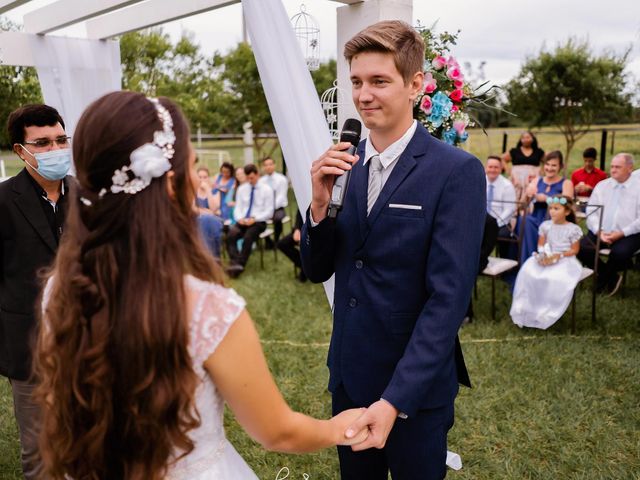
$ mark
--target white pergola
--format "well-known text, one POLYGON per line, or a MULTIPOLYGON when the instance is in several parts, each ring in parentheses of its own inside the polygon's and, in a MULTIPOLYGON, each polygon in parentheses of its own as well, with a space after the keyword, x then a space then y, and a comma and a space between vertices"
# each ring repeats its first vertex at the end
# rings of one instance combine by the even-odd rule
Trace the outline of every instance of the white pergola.
MULTIPOLYGON (((262 83, 299 206, 304 210, 311 200, 310 165, 332 142, 321 106, 291 25, 281 0, 151 0, 58 0, 24 15, 24 32, 0 32, 0 63, 7 65, 36 66, 45 102, 57 108, 65 120, 68 133, 72 133, 84 107, 106 92, 121 89, 121 68, 118 42, 112 39, 116 36, 236 4, 242 2, 244 22, 250 37, 262 83), (50 33, 85 21, 87 38, 58 38, 50 33)), ((342 56, 341 47, 353 35, 368 25, 384 19, 399 19, 411 24, 413 0, 326 0, 340 4, 337 9, 338 87, 350 91, 348 66, 342 56)), ((0 0, 0 15, 28 3, 32 0, 0 0)), ((338 108, 339 125, 347 118, 358 116, 350 102, 338 108)), ((328 296, 332 298, 332 281, 325 285, 328 296)))

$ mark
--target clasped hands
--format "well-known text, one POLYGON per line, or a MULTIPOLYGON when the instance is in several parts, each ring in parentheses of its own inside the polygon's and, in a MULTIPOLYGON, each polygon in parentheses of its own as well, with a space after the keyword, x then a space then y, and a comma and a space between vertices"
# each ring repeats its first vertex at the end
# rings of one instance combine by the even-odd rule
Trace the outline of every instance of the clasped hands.
POLYGON ((342 434, 342 438, 338 441, 338 445, 350 445, 353 451, 360 451, 372 448, 380 449, 384 447, 390 432, 398 415, 398 410, 388 402, 382 399, 368 406, 369 408, 352 409, 344 411, 332 418, 332 421, 337 422, 339 427, 343 427, 342 434))
POLYGON ((600 231, 600 237, 601 241, 608 244, 612 244, 619 240, 625 236, 623 232, 621 231, 616 231, 608 232, 600 231))

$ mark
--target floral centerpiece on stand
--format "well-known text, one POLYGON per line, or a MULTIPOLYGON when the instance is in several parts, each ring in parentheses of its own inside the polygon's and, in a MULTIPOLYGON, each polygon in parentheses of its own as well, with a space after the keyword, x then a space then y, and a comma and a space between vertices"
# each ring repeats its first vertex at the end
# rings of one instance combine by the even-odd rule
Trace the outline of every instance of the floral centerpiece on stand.
POLYGON ((414 117, 423 124, 432 135, 454 146, 458 146, 464 143, 468 137, 467 127, 474 126, 477 122, 471 113, 474 108, 495 108, 486 103, 489 97, 489 93, 494 87, 480 91, 486 86, 488 81, 474 89, 466 80, 457 59, 450 53, 450 46, 456 44, 458 33, 452 34, 445 32, 436 36, 431 29, 419 28, 426 44, 424 68, 425 76, 423 91, 414 109, 414 117))

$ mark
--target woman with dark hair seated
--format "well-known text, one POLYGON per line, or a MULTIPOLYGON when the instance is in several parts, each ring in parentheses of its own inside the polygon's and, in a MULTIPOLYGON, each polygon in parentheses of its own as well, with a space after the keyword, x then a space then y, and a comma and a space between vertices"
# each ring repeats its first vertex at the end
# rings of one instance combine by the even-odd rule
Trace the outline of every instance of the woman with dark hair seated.
POLYGON ((570 198, 574 198, 574 191, 573 184, 561 174, 563 167, 563 154, 559 151, 552 151, 545 156, 543 167, 543 174, 536 179, 532 180, 525 191, 527 201, 532 202, 532 211, 526 218, 524 235, 522 241, 521 261, 525 261, 531 254, 537 250, 538 230, 543 221, 548 219, 547 208, 547 199, 554 196, 562 195, 570 198))
MULTIPOLYGON (((167 478, 191 480, 217 479, 254 480, 256 476, 224 437, 223 414, 225 400, 242 427, 266 448, 286 452, 305 452, 348 442, 343 433, 362 412, 357 409, 346 411, 330 420, 317 420, 290 410, 270 375, 255 328, 245 308, 245 301, 231 289, 224 287, 222 270, 206 252, 199 238, 193 206, 198 182, 187 123, 176 105, 166 99, 149 99, 135 92, 113 92, 90 104, 77 125, 73 151, 79 187, 70 200, 67 226, 43 298, 43 315, 35 356, 36 377, 40 382, 35 393, 42 407, 40 444, 46 478, 156 480, 167 478)), ((355 441, 362 441, 367 435, 363 430, 355 441)))

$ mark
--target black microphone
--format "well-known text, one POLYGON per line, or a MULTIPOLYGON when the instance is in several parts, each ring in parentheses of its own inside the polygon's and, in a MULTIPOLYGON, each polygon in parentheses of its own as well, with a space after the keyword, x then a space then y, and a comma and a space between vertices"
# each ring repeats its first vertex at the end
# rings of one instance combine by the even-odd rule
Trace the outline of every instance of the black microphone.
MULTIPOLYGON (((332 218, 336 218, 338 213, 343 207, 344 201, 348 188, 351 170, 347 170, 341 175, 336 178, 332 191, 328 212, 328 216, 332 218)), ((340 142, 350 142, 351 146, 345 151, 352 155, 356 152, 359 143, 362 128, 359 120, 350 118, 345 121, 340 136, 340 142)))

